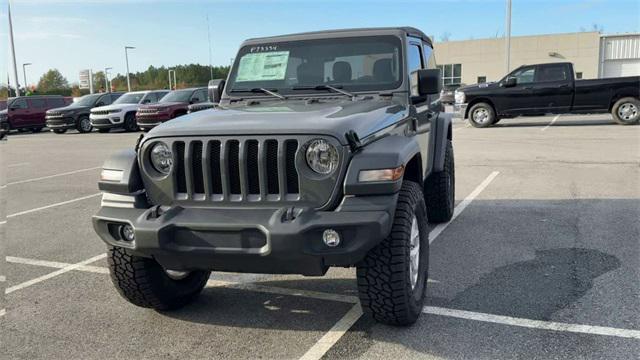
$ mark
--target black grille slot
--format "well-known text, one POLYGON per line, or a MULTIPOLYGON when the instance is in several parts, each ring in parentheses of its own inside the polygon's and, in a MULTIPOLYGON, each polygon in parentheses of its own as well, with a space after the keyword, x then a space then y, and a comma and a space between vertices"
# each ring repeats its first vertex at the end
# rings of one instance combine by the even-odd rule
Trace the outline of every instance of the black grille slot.
POLYGON ((258 149, 259 144, 257 140, 249 140, 246 144, 247 148, 246 153, 247 164, 246 171, 248 182, 249 194, 255 195, 256 194, 260 194, 259 178, 258 149))
POLYGON ((220 149, 221 141, 210 141, 210 160, 212 191, 213 194, 222 194, 222 183, 220 163, 220 156, 221 154, 220 149))
POLYGON ((194 193, 201 194, 205 194, 204 183, 204 176, 202 164, 202 155, 203 145, 201 141, 196 141, 192 143, 192 151, 191 156, 192 168, 193 188, 194 193))
POLYGON ((295 194, 299 193, 298 175, 295 164, 295 158, 298 146, 298 142, 295 140, 288 140, 285 142, 286 154, 286 169, 287 189, 287 193, 291 194, 295 194))
POLYGON ((185 169, 184 159, 185 151, 185 142, 175 142, 176 152, 175 158, 176 168, 176 172, 177 193, 187 193, 187 187, 185 169))
POLYGON ((275 140, 268 140, 265 142, 266 146, 266 162, 267 176, 267 188, 268 194, 279 194, 278 166, 278 142, 275 140))
POLYGON ((235 140, 232 140, 227 143, 228 147, 228 162, 229 174, 230 194, 237 195, 241 194, 240 171, 239 145, 239 141, 235 140))

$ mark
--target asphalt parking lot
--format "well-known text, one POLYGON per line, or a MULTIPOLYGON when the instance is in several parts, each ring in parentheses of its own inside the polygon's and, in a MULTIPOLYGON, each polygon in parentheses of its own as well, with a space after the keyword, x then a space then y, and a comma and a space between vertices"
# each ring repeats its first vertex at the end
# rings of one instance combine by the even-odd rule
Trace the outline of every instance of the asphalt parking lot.
POLYGON ((456 162, 457 209, 453 221, 433 228, 431 235, 428 305, 418 323, 405 329, 378 325, 359 311, 354 269, 331 269, 325 278, 214 273, 207 288, 196 302, 177 312, 163 313, 135 307, 119 297, 110 281, 104 256, 105 246, 93 231, 90 218, 101 202, 96 182, 103 159, 116 150, 134 145, 139 133, 75 134, 57 135, 50 133, 11 135, 4 147, 7 183, 6 266, 6 313, 0 317, 3 358, 46 359, 137 358, 223 358, 237 359, 358 358, 364 359, 415 358, 488 359, 505 358, 544 359, 638 359, 640 351, 640 126, 615 126, 608 115, 523 118, 504 121, 490 129, 475 129, 458 120, 453 131, 456 162))

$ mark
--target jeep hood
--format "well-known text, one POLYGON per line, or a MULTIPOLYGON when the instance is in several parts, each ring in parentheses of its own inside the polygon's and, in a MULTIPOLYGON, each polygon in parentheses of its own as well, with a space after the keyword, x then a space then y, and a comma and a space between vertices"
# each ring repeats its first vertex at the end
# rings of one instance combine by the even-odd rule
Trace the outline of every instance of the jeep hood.
POLYGON ((107 105, 99 107, 95 107, 91 110, 93 111, 103 111, 121 109, 119 110, 126 111, 135 110, 139 108, 140 104, 110 104, 112 105, 107 105))
POLYGON ((176 118, 157 127, 148 133, 147 137, 197 136, 220 135, 261 135, 284 134, 320 134, 333 136, 346 146, 345 134, 350 130, 355 130, 359 137, 363 138, 391 125, 408 115, 408 106, 393 100, 384 100, 334 101, 309 104, 302 100, 288 100, 254 105, 235 105, 218 108, 212 111, 198 112, 176 118))
POLYGON ((47 110, 47 114, 49 112, 65 112, 70 111, 89 110, 90 108, 91 107, 76 105, 75 103, 64 107, 55 108, 47 110))

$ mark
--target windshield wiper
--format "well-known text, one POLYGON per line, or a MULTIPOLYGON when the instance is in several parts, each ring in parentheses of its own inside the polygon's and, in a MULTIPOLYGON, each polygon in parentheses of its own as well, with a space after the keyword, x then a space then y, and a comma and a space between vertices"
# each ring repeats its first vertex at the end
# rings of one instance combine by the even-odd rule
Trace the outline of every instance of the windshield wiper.
POLYGON ((321 85, 309 86, 298 86, 291 88, 294 90, 330 90, 344 95, 349 96, 353 99, 355 99, 356 95, 350 92, 343 90, 342 89, 342 85, 338 85, 332 86, 333 85, 319 84, 321 85))
POLYGON ((286 97, 282 95, 276 93, 277 90, 271 90, 263 88, 259 88, 245 89, 239 88, 237 89, 233 89, 229 92, 243 92, 262 93, 267 94, 278 98, 282 100, 286 100, 286 97))

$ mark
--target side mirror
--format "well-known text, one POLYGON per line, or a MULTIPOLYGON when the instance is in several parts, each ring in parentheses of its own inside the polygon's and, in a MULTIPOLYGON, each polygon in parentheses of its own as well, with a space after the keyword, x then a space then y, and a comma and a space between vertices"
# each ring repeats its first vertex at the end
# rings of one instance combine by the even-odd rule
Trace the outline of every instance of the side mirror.
POLYGON ((100 107, 105 105, 104 102, 99 102, 94 106, 96 107, 100 107))
POLYGON ((208 86, 208 93, 209 101, 215 104, 219 103, 222 96, 225 84, 225 80, 221 79, 213 79, 215 80, 210 80, 208 86))
POLYGON ((143 102, 143 104, 146 104, 151 103, 151 99, 144 99, 143 102))
POLYGON ((442 78, 440 69, 420 69, 422 70, 417 70, 411 73, 411 97, 417 97, 429 95, 439 94, 442 89, 442 78))
POLYGON ((193 97, 190 102, 192 104, 197 103, 201 100, 197 97, 193 97))
POLYGON ((506 88, 511 87, 513 87, 517 85, 517 78, 513 77, 508 77, 502 84, 502 86, 506 88))

